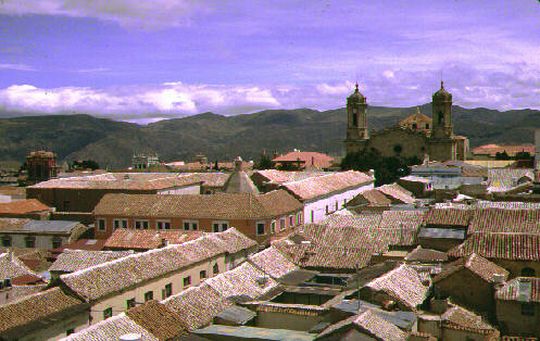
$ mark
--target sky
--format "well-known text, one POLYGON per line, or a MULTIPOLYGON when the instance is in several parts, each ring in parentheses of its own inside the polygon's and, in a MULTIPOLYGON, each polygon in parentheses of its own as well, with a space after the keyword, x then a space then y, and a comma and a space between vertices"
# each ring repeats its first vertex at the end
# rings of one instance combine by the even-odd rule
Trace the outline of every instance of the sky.
POLYGON ((443 80, 446 89, 452 92, 455 104, 465 107, 484 107, 501 110, 529 108, 540 109, 540 0, 385 0, 373 1, 265 0, 147 0, 0 0, 0 116, 41 115, 60 113, 87 113, 97 116, 142 123, 212 111, 224 115, 244 114, 267 109, 310 108, 324 111, 342 107, 357 81, 369 105, 403 107, 420 105, 428 102, 443 80))

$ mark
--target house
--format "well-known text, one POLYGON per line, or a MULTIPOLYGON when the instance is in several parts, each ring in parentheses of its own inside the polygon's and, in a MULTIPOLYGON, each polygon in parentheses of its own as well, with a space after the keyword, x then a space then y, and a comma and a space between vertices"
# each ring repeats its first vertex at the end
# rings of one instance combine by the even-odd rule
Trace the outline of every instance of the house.
POLYGON ((291 171, 286 171, 271 169, 265 170, 257 170, 252 173, 251 178, 259 190, 266 192, 277 189, 283 184, 287 182, 291 182, 326 175, 331 173, 317 170, 291 171))
POLYGON ((199 238, 204 233, 201 231, 167 230, 138 230, 123 228, 115 230, 109 238, 104 242, 104 249, 116 251, 125 250, 146 251, 173 244, 178 244, 199 238))
POLYGON ((19 258, 14 255, 12 251, 10 251, 0 254, 0 305, 5 304, 23 297, 45 289, 46 283, 43 278, 26 266, 19 258))
POLYGON ((167 173, 102 173, 104 174, 88 175, 51 179, 26 188, 27 197, 36 199, 49 206, 54 207, 60 212, 81 212, 90 213, 106 193, 147 194, 201 194, 201 181, 199 175, 167 173))
POLYGON ((495 307, 493 298, 495 293, 495 287, 506 280, 509 274, 507 270, 474 253, 466 257, 464 257, 444 266, 442 272, 436 275, 433 280, 435 297, 440 298, 445 298, 450 297, 454 302, 476 311, 481 311, 487 313, 493 312, 495 307))
POLYGON ((117 228, 162 230, 177 229, 188 231, 218 232, 226 230, 233 226, 247 236, 261 243, 266 243, 277 233, 302 223, 302 204, 284 190, 279 190, 257 195, 246 193, 221 193, 210 195, 167 195, 127 194, 106 194, 96 207, 93 213, 95 217, 96 227, 95 233, 97 238, 108 238, 117 228))
POLYGON ((334 161, 333 158, 325 154, 317 152, 303 152, 295 150, 295 151, 284 154, 274 158, 272 161, 275 168, 293 170, 312 169, 327 169, 331 167, 334 161))
POLYGON ((53 209, 35 199, 27 199, 25 200, 21 200, 4 203, 0 203, 0 218, 27 218, 39 220, 43 220, 48 219, 53 209))
POLYGON ((407 340, 407 334, 397 327, 384 319, 374 312, 369 309, 359 314, 338 322, 328 327, 324 331, 317 335, 316 340, 373 340, 398 341, 407 340))
POLYGON ((49 249, 54 249, 78 239, 87 230, 86 226, 76 221, 33 220, 22 218, 0 218, 0 236, 2 247, 32 248, 49 249))
POLYGON ((531 155, 535 155, 535 147, 533 144, 513 145, 503 145, 491 144, 487 144, 476 147, 472 149, 472 154, 478 158, 495 159, 498 153, 506 153, 510 157, 515 157, 517 153, 528 153, 531 155))
POLYGON ((401 178, 397 180, 397 184, 409 191, 415 196, 420 198, 424 198, 430 195, 433 189, 431 180, 427 178, 423 177, 409 175, 401 178))
POLYGON ((388 199, 392 201, 392 204, 415 204, 415 199, 411 192, 405 189, 399 185, 395 183, 392 184, 388 184, 375 188, 380 192, 385 195, 388 199))
POLYGON ((337 172, 315 177, 308 178, 301 180, 283 183, 281 187, 299 200, 304 205, 303 214, 305 222, 316 223, 324 219, 325 216, 339 210, 346 205, 346 203, 360 193, 373 188, 374 176, 357 171, 347 171, 345 172, 337 172))
POLYGON ((426 213, 425 220, 425 226, 420 231, 418 237, 419 243, 423 248, 432 249, 443 251, 447 251, 460 244, 467 238, 467 231, 474 212, 470 206, 464 205, 452 205, 450 206, 437 206, 433 207, 426 213))
POLYGON ((385 210, 390 209, 392 202, 393 201, 388 198, 383 193, 376 189, 372 189, 361 192, 357 195, 346 203, 346 208, 357 213, 360 213, 368 211, 371 212, 377 212, 385 210))
POLYGON ((434 315, 430 313, 423 313, 419 315, 418 322, 418 331, 426 335, 430 335, 440 340, 446 340, 457 341, 462 340, 495 341, 499 340, 500 332, 494 327, 485 321, 483 317, 458 305, 452 305, 440 315, 434 315))
POLYGON ((60 275, 78 271, 120 258, 133 254, 133 251, 97 251, 75 250, 66 249, 57 257, 54 263, 50 266, 49 271, 52 280, 58 280, 60 275))
POLYGON ((496 315, 502 332, 507 335, 534 336, 540 335, 540 278, 530 277, 517 277, 505 283, 497 291, 495 295, 496 307, 496 315))
POLYGON ((21 299, 4 305, 0 305, 0 340, 56 340, 62 337, 85 328, 89 323, 89 306, 79 299, 70 295, 65 294, 60 288, 56 287, 27 296, 21 299))
POLYGON ((402 310, 407 310, 416 312, 419 306, 423 304, 428 295, 429 283, 424 283, 418 272, 408 265, 403 264, 398 267, 371 281, 364 285, 360 290, 359 297, 364 300, 381 305, 385 305, 392 302, 402 310))
POLYGON ((475 253, 508 270, 510 274, 509 278, 520 276, 535 276, 540 273, 540 235, 535 234, 517 233, 474 233, 461 244, 448 251, 449 258, 459 258, 475 253))
POLYGON ((417 247, 406 255, 404 259, 408 264, 438 264, 446 262, 448 259, 448 255, 444 252, 439 251, 435 250, 422 248, 419 244, 417 247))
MULTIPOLYGON (((119 312, 124 311, 134 306, 138 302, 145 302, 160 297, 164 299, 223 272, 227 267, 225 255, 229 252, 223 246, 205 235, 197 239, 177 245, 170 245, 165 247, 123 257, 68 274, 60 275, 61 287, 75 295, 91 305, 91 323, 95 323, 108 318, 119 312)), ((243 248, 239 245, 233 245, 237 249, 243 248)), ((234 231, 221 232, 226 234, 234 231)))

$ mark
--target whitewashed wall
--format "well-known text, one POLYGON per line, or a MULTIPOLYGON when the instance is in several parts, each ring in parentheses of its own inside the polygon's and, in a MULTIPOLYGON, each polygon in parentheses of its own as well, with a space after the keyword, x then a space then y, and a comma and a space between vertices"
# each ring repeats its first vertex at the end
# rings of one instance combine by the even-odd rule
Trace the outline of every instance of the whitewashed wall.
POLYGON ((158 194, 200 194, 201 190, 200 184, 196 184, 198 185, 195 185, 180 187, 163 190, 158 192, 158 194))
POLYGON ((343 207, 344 203, 350 200, 358 194, 364 191, 375 188, 373 182, 371 184, 362 186, 333 194, 327 196, 315 198, 308 201, 304 202, 304 223, 316 223, 322 220, 327 216, 326 209, 328 205, 328 215, 336 211, 336 202, 337 204, 337 211, 343 207), (312 218, 312 211, 313 213, 313 221, 312 218))

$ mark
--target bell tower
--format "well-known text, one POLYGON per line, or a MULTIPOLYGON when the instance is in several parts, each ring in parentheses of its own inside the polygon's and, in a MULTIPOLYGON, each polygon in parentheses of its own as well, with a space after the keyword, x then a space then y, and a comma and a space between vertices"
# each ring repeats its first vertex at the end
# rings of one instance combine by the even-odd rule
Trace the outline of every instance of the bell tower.
POLYGON ((452 107, 452 96, 444 87, 443 81, 441 81, 441 88, 433 94, 432 99, 432 137, 439 138, 449 138, 453 137, 452 107))
POLYGON ((347 136, 346 141, 364 141, 369 139, 367 116, 367 105, 366 98, 359 91, 358 84, 356 84, 354 92, 347 99, 347 136))

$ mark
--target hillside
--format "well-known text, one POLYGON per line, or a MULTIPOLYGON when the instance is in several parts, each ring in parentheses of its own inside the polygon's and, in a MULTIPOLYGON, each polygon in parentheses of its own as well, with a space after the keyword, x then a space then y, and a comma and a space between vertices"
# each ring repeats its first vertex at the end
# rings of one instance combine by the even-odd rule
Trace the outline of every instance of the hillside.
MULTIPOLYGON (((345 131, 346 117, 344 108, 327 111, 318 111, 307 109, 263 111, 249 115, 223 116, 207 113, 184 118, 162 121, 145 126, 93 117, 88 115, 27 116, 15 118, 0 119, 0 161, 14 160, 23 161, 26 154, 31 150, 45 147, 56 152, 60 160, 93 159, 99 162, 101 166, 120 167, 129 165, 133 152, 155 150, 163 160, 188 160, 198 153, 205 153, 211 159, 231 159, 238 155, 248 158, 257 158, 261 151, 285 151, 295 148, 303 150, 315 150, 340 155, 345 131)), ((469 137, 473 146, 489 143, 533 143, 533 128, 540 127, 540 111, 530 110, 515 110, 503 112, 483 108, 467 109, 456 106, 453 108, 455 133, 469 137)), ((369 127, 376 130, 393 125, 401 119, 414 112, 415 108, 399 108, 369 107, 369 127)), ((427 104, 421 107, 422 112, 431 115, 431 106, 427 104)))

